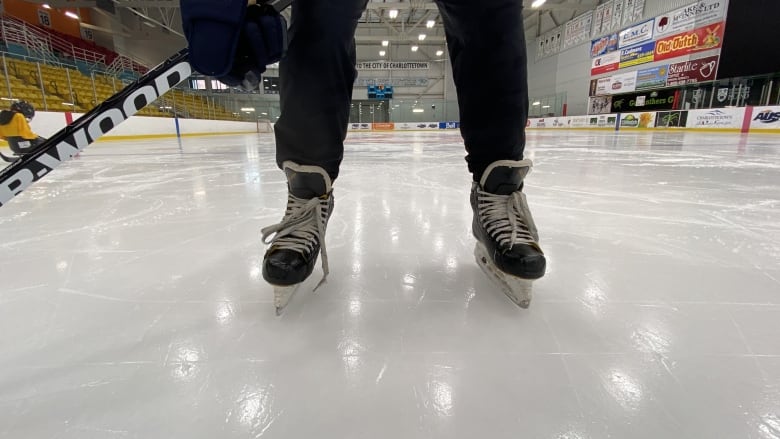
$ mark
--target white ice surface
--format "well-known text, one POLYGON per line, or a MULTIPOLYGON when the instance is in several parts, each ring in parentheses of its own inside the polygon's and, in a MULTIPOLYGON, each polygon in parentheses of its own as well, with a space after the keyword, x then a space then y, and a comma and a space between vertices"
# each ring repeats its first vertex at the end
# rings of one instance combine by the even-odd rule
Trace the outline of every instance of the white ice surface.
POLYGON ((335 183, 336 206, 327 235, 331 275, 315 295, 310 292, 322 274, 319 267, 279 319, 273 315, 272 288, 262 281, 260 228, 280 220, 286 194, 283 174, 275 167, 272 135, 209 138, 97 144, 61 167, 0 210, 0 438, 378 438, 529 438, 574 439, 629 438, 780 438, 780 141, 777 137, 663 132, 632 134, 570 132, 530 132, 526 156, 536 163, 525 188, 549 262, 548 276, 536 283, 531 309, 522 311, 491 285, 472 259, 470 182, 458 133, 350 134, 341 176, 335 183))

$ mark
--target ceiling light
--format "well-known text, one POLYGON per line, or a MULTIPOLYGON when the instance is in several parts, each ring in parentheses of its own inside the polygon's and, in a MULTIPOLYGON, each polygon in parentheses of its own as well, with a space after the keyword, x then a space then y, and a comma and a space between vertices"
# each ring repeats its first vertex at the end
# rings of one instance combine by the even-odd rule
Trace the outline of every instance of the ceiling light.
POLYGON ((550 107, 549 105, 544 105, 546 106, 542 106, 542 108, 547 109, 551 108, 550 107))
POLYGON ((412 46, 410 47, 412 48, 410 48, 412 52, 416 52, 418 50, 418 46, 414 45, 412 46))
POLYGON ((393 9, 391 10, 390 10, 388 14, 391 19, 395 19, 398 15, 398 10, 393 9))
POLYGON ((51 6, 48 4, 42 4, 41 6, 45 9, 51 9, 51 6))
POLYGON ((436 22, 434 21, 436 20, 428 20, 426 24, 426 27, 429 28, 429 29, 434 27, 436 22))
POLYGON ((531 6, 533 8, 537 8, 544 4, 547 1, 545 0, 534 0, 534 1, 531 6))
POLYGON ((79 19, 79 16, 76 14, 70 11, 66 11, 64 14, 69 17, 73 19, 79 19))
POLYGON ((416 108, 411 111, 414 113, 420 113, 424 112, 424 109, 420 108, 416 108))
POLYGON ((532 105, 537 106, 541 104, 540 101, 536 101, 532 103, 532 105))
POLYGON ((382 50, 380 51, 379 52, 379 56, 384 57, 386 55, 386 51, 382 50))
POLYGON ((388 47, 389 45, 389 41, 387 40, 383 40, 381 43, 382 46, 384 47, 388 47))
POLYGON ((419 34, 418 36, 418 40, 421 41, 425 40, 426 36, 426 34, 419 34))
POLYGON ((240 111, 247 112, 254 112, 255 110, 255 108, 251 107, 245 107, 240 109, 242 110, 240 111))
POLYGON ((436 56, 442 56, 444 53, 444 51, 442 50, 437 50, 436 52, 436 56))

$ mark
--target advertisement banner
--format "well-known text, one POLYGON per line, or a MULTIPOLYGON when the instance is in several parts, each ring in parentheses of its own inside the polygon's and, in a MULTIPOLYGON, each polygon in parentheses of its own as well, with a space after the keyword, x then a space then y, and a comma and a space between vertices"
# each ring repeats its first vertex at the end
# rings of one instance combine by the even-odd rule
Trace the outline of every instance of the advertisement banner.
POLYGON ((660 112, 656 113, 655 127, 686 127, 688 112, 686 111, 667 111, 665 112, 660 112))
POLYGON ((357 70, 426 70, 430 69, 430 62, 398 62, 376 61, 374 62, 359 62, 355 65, 357 70))
POLYGON ((626 128, 653 128, 655 125, 655 117, 654 113, 648 112, 644 112, 642 113, 625 113, 620 115, 620 125, 621 129, 626 128))
POLYGON ((394 123, 394 130, 400 131, 419 130, 439 130, 439 122, 405 122, 403 123, 394 123))
POLYGON ((618 48, 624 48, 638 44, 645 41, 652 40, 653 34, 654 20, 653 19, 622 30, 619 34, 619 39, 618 48))
POLYGON ((392 131, 396 128, 394 123, 372 123, 371 125, 373 130, 378 131, 392 131))
POLYGON ((691 30, 713 22, 722 22, 726 14, 726 0, 701 0, 684 7, 656 17, 655 26, 655 33, 656 37, 663 36, 667 36, 691 30))
POLYGON ((566 25, 563 47, 565 49, 579 45, 590 40, 590 34, 592 26, 593 16, 593 11, 590 11, 569 21, 566 25))
POLYGON ((562 44, 564 28, 562 25, 537 38, 537 60, 554 55, 560 52, 562 44))
POLYGON ((604 55, 608 53, 615 52, 618 48, 618 34, 610 34, 592 41, 591 48, 591 58, 593 58, 604 55))
POLYGON ((741 129, 745 115, 745 107, 740 108, 707 109, 703 110, 689 110, 687 120, 685 126, 688 128, 711 129, 741 129))
POLYGON ((597 6, 594 12, 594 15, 592 29, 592 34, 593 36, 601 34, 603 23, 604 10, 606 5, 602 4, 597 6))
POLYGON ((624 0, 613 0, 614 4, 613 9, 612 22, 610 28, 613 29, 620 29, 624 10, 624 0))
POLYGON ((646 69, 638 70, 637 74, 636 89, 639 90, 659 88, 665 87, 667 82, 669 65, 665 65, 646 69))
POLYGON ((370 131, 371 129, 371 123, 350 123, 349 126, 349 130, 354 131, 370 131))
POLYGON ((673 108, 676 98, 676 90, 662 90, 648 93, 637 93, 617 96, 613 96, 612 101, 612 112, 640 112, 646 110, 660 110, 673 108))
POLYGON ((460 122, 456 121, 447 121, 443 122, 439 122, 438 127, 440 129, 459 129, 460 127, 460 122))
POLYGON ((620 59, 619 68, 624 68, 649 63, 655 60, 656 43, 652 41, 637 46, 620 50, 620 59))
POLYGON ((682 33, 656 41, 655 54, 655 60, 658 61, 687 55, 701 51, 719 48, 722 46, 724 31, 724 23, 720 22, 682 33))
POLYGON ((752 119, 750 125, 751 131, 755 130, 764 131, 772 131, 780 133, 780 106, 775 106, 771 107, 755 107, 752 119))
POLYGON ((669 67, 669 71, 667 83, 668 86, 677 86, 711 81, 715 80, 717 68, 719 60, 719 56, 713 56, 700 59, 672 64, 669 67))
POLYGON ((601 29, 601 33, 612 32, 612 17, 614 9, 614 0, 609 0, 604 2, 603 7, 604 5, 603 20, 601 29))
POLYGON ((601 114, 610 113, 611 109, 612 101, 612 96, 595 96, 595 97, 589 97, 588 114, 601 114))
POLYGON ((597 57, 592 60, 591 76, 594 76, 618 70, 620 62, 621 56, 620 52, 613 52, 608 54, 597 57))
POLYGON ((603 95, 608 94, 617 94, 631 92, 636 89, 637 71, 626 73, 598 79, 597 94, 603 95))

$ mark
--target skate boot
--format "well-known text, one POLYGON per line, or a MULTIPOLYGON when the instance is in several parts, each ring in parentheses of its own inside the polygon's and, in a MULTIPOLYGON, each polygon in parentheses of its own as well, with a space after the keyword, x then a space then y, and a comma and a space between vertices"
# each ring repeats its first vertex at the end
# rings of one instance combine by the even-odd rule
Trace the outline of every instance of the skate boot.
POLYGON ((321 167, 299 165, 291 161, 283 162, 283 168, 288 180, 288 200, 285 215, 280 223, 261 229, 263 242, 271 245, 264 257, 262 274, 265 280, 274 286, 274 304, 278 316, 302 282, 312 273, 319 253, 322 252, 323 277, 314 290, 325 282, 328 272, 327 254, 324 242, 326 228, 334 203, 329 175, 321 167))
POLYGON ((540 278, 545 274, 546 261, 538 242, 538 234, 525 197, 521 191, 524 179, 533 165, 530 160, 513 161, 503 160, 492 163, 484 172, 479 183, 473 182, 471 194, 471 203, 474 213, 472 229, 477 242, 475 249, 476 262, 488 276, 498 284, 509 298, 522 308, 529 308, 532 296, 531 284, 533 280, 540 278))

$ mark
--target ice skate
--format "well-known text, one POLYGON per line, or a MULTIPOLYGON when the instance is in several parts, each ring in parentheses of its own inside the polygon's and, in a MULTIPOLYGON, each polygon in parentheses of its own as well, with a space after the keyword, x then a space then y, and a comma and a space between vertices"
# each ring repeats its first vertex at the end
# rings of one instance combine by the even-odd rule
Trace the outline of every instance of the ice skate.
POLYGON ((521 191, 524 179, 533 165, 530 160, 513 161, 507 160, 493 162, 484 172, 479 183, 473 182, 471 197, 471 203, 474 213, 472 229, 477 241, 474 254, 478 264, 488 277, 498 284, 506 295, 521 308, 529 308, 532 296, 532 282, 545 274, 546 261, 538 242, 538 234, 524 195, 521 191))
POLYGON ((299 165, 293 162, 288 161, 283 163, 283 168, 288 180, 288 201, 284 217, 280 223, 262 229, 263 242, 271 245, 264 257, 262 274, 265 280, 274 286, 274 304, 277 316, 281 313, 299 287, 312 273, 319 253, 322 253, 323 277, 314 289, 324 283, 329 271, 324 239, 327 225, 334 203, 329 175, 321 167, 299 165))

